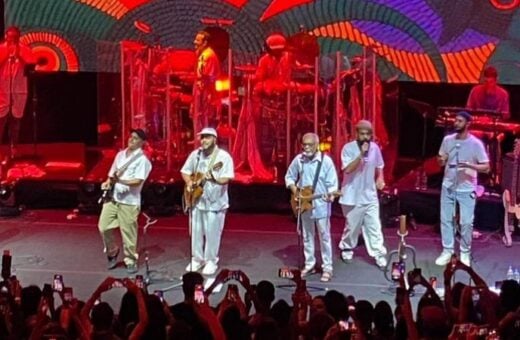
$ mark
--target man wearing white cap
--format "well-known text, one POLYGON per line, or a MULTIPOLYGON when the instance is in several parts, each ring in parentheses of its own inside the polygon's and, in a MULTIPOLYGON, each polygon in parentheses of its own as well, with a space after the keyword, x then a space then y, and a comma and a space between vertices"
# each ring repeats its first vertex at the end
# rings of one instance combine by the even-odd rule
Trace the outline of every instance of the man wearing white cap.
POLYGON ((366 120, 361 120, 356 124, 357 139, 344 145, 341 155, 343 176, 342 189, 342 195, 339 201, 342 206, 343 213, 346 219, 345 226, 339 245, 342 260, 347 262, 352 260, 354 254, 353 250, 357 245, 360 232, 362 232, 368 254, 374 258, 378 267, 385 268, 387 264, 386 255, 387 251, 385 247, 379 213, 379 204, 377 190, 382 190, 385 185, 383 174, 384 163, 379 146, 372 141, 372 124, 366 120))
POLYGON ((228 191, 228 184, 234 177, 234 167, 232 158, 227 151, 221 149, 216 145, 217 133, 215 129, 206 127, 197 134, 200 138, 200 147, 192 152, 188 157, 181 170, 182 176, 188 190, 192 190, 198 184, 194 180, 192 175, 199 173, 204 173, 203 194, 194 204, 190 212, 192 221, 191 242, 192 253, 190 262, 185 271, 197 271, 203 268, 202 274, 211 275, 215 273, 218 267, 218 253, 227 210, 229 206, 228 191))

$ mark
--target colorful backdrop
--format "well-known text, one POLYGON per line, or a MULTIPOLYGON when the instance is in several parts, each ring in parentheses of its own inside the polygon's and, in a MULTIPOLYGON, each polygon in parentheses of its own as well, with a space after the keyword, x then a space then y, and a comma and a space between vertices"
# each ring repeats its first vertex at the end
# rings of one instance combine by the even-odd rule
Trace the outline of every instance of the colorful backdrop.
POLYGON ((384 79, 398 75, 400 79, 423 82, 473 83, 478 81, 485 65, 494 64, 500 71, 500 83, 520 84, 520 0, 278 0, 38 0, 6 0, 6 25, 19 25, 23 31, 23 41, 31 45, 37 54, 48 61, 47 68, 54 70, 117 72, 117 49, 110 43, 126 39, 158 42, 163 46, 191 48, 194 34, 206 25, 201 22, 201 18, 232 20, 233 24, 225 29, 229 32, 232 49, 260 54, 264 37, 272 32, 281 31, 288 35, 296 34, 301 28, 317 37, 323 55, 340 50, 350 56, 359 55, 363 46, 370 48, 378 55, 378 68, 384 79), (143 35, 133 24, 137 20, 149 25, 154 33, 143 35))

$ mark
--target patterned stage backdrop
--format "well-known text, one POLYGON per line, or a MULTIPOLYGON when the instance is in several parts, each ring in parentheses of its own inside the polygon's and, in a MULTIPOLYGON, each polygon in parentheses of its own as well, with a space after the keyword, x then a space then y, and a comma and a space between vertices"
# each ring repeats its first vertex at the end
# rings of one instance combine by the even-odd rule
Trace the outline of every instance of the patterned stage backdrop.
POLYGON ((495 65, 499 70, 501 83, 520 84, 520 0, 274 0, 6 0, 6 25, 19 25, 23 31, 23 40, 48 62, 45 68, 52 70, 117 72, 119 62, 114 44, 106 43, 127 40, 143 41, 190 50, 195 33, 206 25, 200 22, 202 18, 229 19, 234 23, 225 29, 229 32, 232 49, 245 52, 261 53, 264 36, 280 30, 287 35, 296 34, 301 28, 318 38, 322 55, 340 50, 350 56, 359 55, 364 45, 377 53, 379 70, 385 79, 399 75, 399 79, 423 82, 477 83, 485 65, 495 65), (149 26, 153 32, 149 34, 140 33, 133 24, 137 20, 149 26))

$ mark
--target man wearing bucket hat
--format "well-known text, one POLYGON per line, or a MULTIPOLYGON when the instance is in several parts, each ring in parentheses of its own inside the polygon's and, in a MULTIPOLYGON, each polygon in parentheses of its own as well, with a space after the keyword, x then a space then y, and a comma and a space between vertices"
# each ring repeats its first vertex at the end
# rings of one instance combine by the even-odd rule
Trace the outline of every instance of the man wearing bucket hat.
POLYGON ((379 146, 371 141, 373 131, 372 124, 366 120, 361 120, 356 124, 357 139, 344 145, 341 155, 342 164, 341 168, 344 174, 342 185, 342 195, 339 201, 345 217, 345 227, 339 245, 342 260, 348 262, 353 259, 354 249, 357 245, 360 232, 363 236, 368 254, 375 259, 376 265, 381 268, 385 268, 387 264, 386 255, 387 251, 385 247, 379 213, 379 203, 377 190, 382 190, 385 185, 383 174, 384 161, 379 146))
POLYGON ((204 174, 204 180, 201 184, 203 192, 201 196, 190 209, 191 219, 191 247, 192 251, 190 263, 186 266, 186 271, 197 271, 203 268, 202 275, 212 275, 217 271, 219 258, 218 253, 227 210, 229 206, 228 189, 228 184, 234 177, 234 168, 233 161, 228 152, 219 148, 216 143, 217 139, 216 129, 205 127, 197 134, 200 139, 200 147, 191 153, 181 169, 181 174, 188 190, 192 190, 199 184, 194 181, 193 175, 199 173, 204 174))
POLYGON ((454 123, 455 133, 445 136, 441 145, 438 156, 438 164, 444 168, 444 174, 441 191, 440 213, 442 242, 443 250, 435 262, 438 266, 444 266, 449 263, 454 252, 455 235, 458 230, 460 234, 460 260, 467 266, 471 266, 471 249, 474 213, 476 201, 477 174, 488 172, 490 168, 488 155, 483 144, 479 139, 469 132, 469 128, 472 117, 467 111, 457 112, 454 123), (459 208, 459 222, 455 221, 457 204, 459 208))

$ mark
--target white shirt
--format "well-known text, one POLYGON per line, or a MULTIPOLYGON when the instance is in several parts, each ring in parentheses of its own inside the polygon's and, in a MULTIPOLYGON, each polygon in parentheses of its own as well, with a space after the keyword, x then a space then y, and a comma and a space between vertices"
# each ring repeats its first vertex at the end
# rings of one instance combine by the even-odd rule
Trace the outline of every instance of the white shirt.
POLYGON ((467 168, 457 167, 457 161, 460 163, 468 162, 474 164, 480 164, 490 162, 484 146, 478 138, 473 135, 469 134, 466 139, 456 139, 456 133, 444 136, 439 152, 440 156, 448 156, 445 167, 443 181, 442 185, 447 188, 462 192, 471 192, 476 189, 477 181, 477 171, 472 169, 467 168))
MULTIPOLYGON (((302 188, 308 186, 312 187, 318 166, 322 158, 322 152, 317 152, 311 161, 300 154, 295 157, 289 166, 285 178, 285 183, 288 188, 292 185, 302 188)), ((314 194, 325 194, 335 192, 338 188, 338 182, 336 170, 332 159, 327 155, 323 155, 323 161, 318 178, 314 194)), ((316 198, 312 203, 311 217, 316 219, 329 217, 331 212, 331 203, 320 198, 316 198)))
MULTIPOLYGON (((226 209, 229 207, 228 184, 221 185, 211 181, 205 181, 203 188, 203 194, 196 204, 195 207, 200 210, 207 211, 218 211, 226 209)), ((189 155, 181 170, 181 174, 190 175, 197 173, 204 173, 208 172, 208 167, 213 155, 205 156, 200 149, 196 149, 189 155)), ((212 170, 215 179, 224 178, 234 179, 234 169, 233 160, 229 153, 222 149, 216 148, 214 152, 217 152, 215 159, 212 165, 213 168, 217 163, 222 162, 222 167, 217 170, 212 170)))
MULTIPOLYGON (((348 174, 344 172, 342 184, 342 195, 339 200, 339 204, 355 206, 370 204, 378 201, 377 191, 375 183, 375 173, 376 169, 383 169, 384 163, 379 145, 371 141, 368 152, 368 157, 360 162, 359 166, 352 172, 348 174)), ((356 140, 344 145, 341 155, 342 169, 344 169, 360 155, 361 151, 356 140)))
POLYGON ((152 168, 152 164, 140 149, 135 150, 127 156, 127 148, 118 152, 113 162, 108 175, 109 177, 113 177, 115 172, 122 167, 137 153, 142 153, 142 155, 132 161, 132 162, 119 178, 123 180, 130 180, 139 179, 143 181, 139 186, 130 186, 120 183, 115 183, 114 188, 114 201, 119 203, 138 206, 141 206, 141 192, 144 182, 148 177, 152 168))

